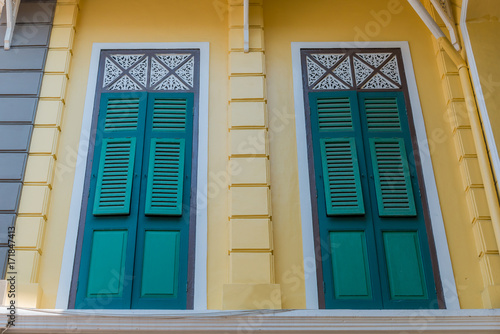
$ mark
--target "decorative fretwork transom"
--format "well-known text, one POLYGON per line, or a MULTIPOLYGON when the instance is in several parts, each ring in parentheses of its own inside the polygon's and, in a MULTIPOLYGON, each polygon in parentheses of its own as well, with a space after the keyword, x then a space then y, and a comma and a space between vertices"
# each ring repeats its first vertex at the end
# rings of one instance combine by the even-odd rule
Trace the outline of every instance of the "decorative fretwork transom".
POLYGON ((102 74, 101 86, 103 91, 191 91, 195 89, 196 74, 195 67, 198 61, 198 53, 191 50, 162 50, 124 51, 119 50, 104 52, 101 64, 102 74))
POLYGON ((309 90, 315 91, 330 90, 400 90, 402 87, 401 66, 402 62, 399 50, 389 49, 366 50, 360 49, 353 50, 339 49, 323 49, 321 50, 303 50, 302 53, 305 83, 309 90))

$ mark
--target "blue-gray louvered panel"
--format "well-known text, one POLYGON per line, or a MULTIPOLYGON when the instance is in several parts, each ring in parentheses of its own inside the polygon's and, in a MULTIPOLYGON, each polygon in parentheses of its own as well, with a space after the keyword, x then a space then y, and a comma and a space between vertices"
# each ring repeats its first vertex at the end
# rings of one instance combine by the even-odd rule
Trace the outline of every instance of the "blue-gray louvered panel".
MULTIPOLYGON (((22 25, 16 25, 13 36, 11 46, 46 46, 48 43, 51 29, 51 25, 35 24, 31 25, 26 24, 22 25)), ((6 26, 0 26, 0 36, 5 36, 6 26)), ((4 43, 3 37, 0 41, 0 46, 3 47, 4 43)))
POLYGON ((30 139, 31 135, 32 127, 31 125, 6 125, 2 124, 4 125, 0 125, 0 151, 27 151, 29 147, 30 139))
POLYGON ((42 76, 42 72, 19 72, 8 72, 0 73, 0 95, 38 95, 40 87, 42 76))
POLYGON ((0 153, 0 181, 10 180, 21 181, 23 180, 25 166, 27 159, 27 152, 21 153, 0 153))
POLYGON ((4 98, 0 98, 0 123, 27 123, 32 124, 34 120, 36 109, 37 102, 37 98, 17 98, 8 97, 4 98))
POLYGON ((0 213, 9 213, 13 211, 16 212, 18 208, 18 203, 20 195, 22 184, 21 182, 0 182, 0 213))
MULTIPOLYGON (((50 24, 52 21, 53 12, 55 7, 55 2, 28 2, 24 1, 20 6, 16 20, 16 24, 30 23, 45 23, 50 24)), ((5 10, 0 19, 0 24, 6 24, 5 10)))
MULTIPOLYGON (((0 278, 4 275, 7 258, 7 229, 15 220, 17 214, 28 153, 39 95, 51 31, 56 0, 21 0, 12 42, 11 49, 7 51, 3 49, 4 41, 0 37, 0 278)), ((6 28, 5 21, 5 13, 0 20, 0 36, 4 36, 6 28)))
POLYGON ((42 70, 44 65, 45 57, 47 51, 46 48, 34 47, 14 47, 8 52, 0 52, 0 70, 42 70))
POLYGON ((15 220, 15 214, 0 214, 0 246, 8 244, 8 228, 12 226, 14 226, 15 220))

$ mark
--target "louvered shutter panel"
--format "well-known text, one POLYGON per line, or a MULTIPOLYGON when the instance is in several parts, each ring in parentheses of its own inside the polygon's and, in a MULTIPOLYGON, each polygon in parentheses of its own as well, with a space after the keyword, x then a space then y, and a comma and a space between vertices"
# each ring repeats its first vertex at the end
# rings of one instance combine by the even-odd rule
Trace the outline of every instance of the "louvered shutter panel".
POLYGON ((356 132, 353 125, 353 105, 356 101, 351 93, 341 93, 333 95, 328 95, 324 97, 318 97, 313 105, 312 111, 317 121, 317 128, 320 139, 320 147, 327 215, 361 215, 365 213, 358 161, 356 142, 356 132))
POLYGON ((154 102, 153 119, 153 130, 172 131, 184 131, 186 127, 186 123, 187 103, 186 99, 170 99, 156 98, 154 102))
POLYGON ((182 215, 182 210, 183 183, 185 150, 185 144, 184 139, 158 138, 152 138, 151 143, 146 200, 146 208, 145 213, 149 215, 182 215))
POLYGON ((379 215, 383 217, 386 216, 416 216, 416 211, 408 162, 403 138, 370 138, 370 148, 372 160, 379 215))
POLYGON ((109 99, 107 103, 106 115, 105 120, 105 131, 120 131, 135 130, 137 129, 139 113, 139 98, 131 98, 129 99, 109 99))
POLYGON ((95 215, 126 215, 130 213, 130 203, 133 173, 135 156, 136 138, 105 138, 103 140, 98 175, 96 192, 93 213, 95 215))
POLYGON ((330 138, 326 139, 321 139, 321 151, 327 213, 329 215, 351 215, 364 214, 365 212, 362 195, 357 153, 355 141, 353 138, 339 138, 333 139, 330 138))
POLYGON ((353 130, 351 105, 349 97, 334 97, 330 98, 321 98, 317 100, 317 107, 319 127, 319 131, 336 131, 343 130, 351 131, 353 130))
POLYGON ((401 130, 401 126, 397 101, 396 97, 382 97, 378 98, 374 97, 372 98, 366 98, 364 101, 366 116, 366 120, 369 131, 384 131, 401 130))

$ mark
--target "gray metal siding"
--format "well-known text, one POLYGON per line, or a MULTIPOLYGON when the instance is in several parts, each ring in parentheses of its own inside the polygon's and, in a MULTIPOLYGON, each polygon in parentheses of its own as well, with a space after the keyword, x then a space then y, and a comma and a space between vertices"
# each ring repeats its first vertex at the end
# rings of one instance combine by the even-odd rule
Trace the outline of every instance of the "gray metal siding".
POLYGON ((5 12, 0 19, 0 277, 5 274, 8 248, 8 227, 13 226, 17 215, 29 148, 40 90, 44 67, 47 54, 56 0, 42 1, 22 0, 19 10, 13 38, 11 50, 5 52, 3 48, 6 25, 5 12))

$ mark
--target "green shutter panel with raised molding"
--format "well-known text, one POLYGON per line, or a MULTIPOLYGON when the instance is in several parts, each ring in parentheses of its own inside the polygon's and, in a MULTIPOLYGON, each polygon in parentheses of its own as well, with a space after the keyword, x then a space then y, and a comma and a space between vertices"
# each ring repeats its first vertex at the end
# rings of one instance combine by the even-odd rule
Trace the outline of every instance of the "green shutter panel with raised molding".
POLYGON ((370 148, 372 160, 379 214, 381 217, 388 216, 415 216, 416 212, 409 167, 403 138, 390 138, 386 139, 378 138, 370 138, 370 148))
POLYGON ((151 142, 147 189, 146 196, 146 214, 153 215, 182 215, 183 184, 185 149, 185 144, 184 139, 177 139, 163 138, 165 139, 154 138, 151 142))
POLYGON ((321 139, 321 150, 326 201, 327 215, 344 215, 363 214, 365 213, 363 201, 357 153, 355 140, 352 138, 338 138, 334 139, 329 138, 325 139, 321 139))

